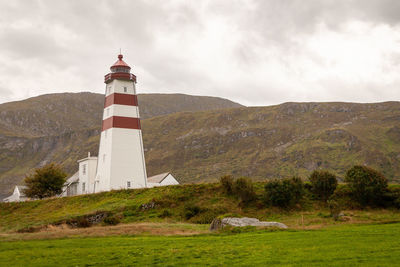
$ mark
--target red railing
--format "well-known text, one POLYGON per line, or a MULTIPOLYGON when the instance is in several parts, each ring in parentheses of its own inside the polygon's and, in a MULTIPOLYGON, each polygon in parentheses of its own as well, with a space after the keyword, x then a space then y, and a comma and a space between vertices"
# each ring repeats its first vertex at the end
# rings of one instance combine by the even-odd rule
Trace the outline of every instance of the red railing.
POLYGON ((132 81, 136 83, 136 76, 134 74, 130 73, 116 72, 118 73, 110 73, 106 75, 105 76, 104 81, 106 84, 110 82, 115 79, 128 80, 132 81))

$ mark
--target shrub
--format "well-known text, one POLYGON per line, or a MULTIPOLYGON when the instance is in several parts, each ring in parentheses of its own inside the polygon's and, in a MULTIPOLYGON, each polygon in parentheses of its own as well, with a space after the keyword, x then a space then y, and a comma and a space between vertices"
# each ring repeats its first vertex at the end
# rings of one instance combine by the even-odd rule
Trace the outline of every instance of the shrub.
POLYGON ((104 224, 109 225, 116 225, 120 223, 121 221, 120 217, 119 217, 115 215, 111 215, 113 216, 108 216, 103 220, 104 224))
POLYGON ((168 209, 164 209, 160 215, 158 217, 162 218, 171 217, 172 215, 172 214, 168 209))
POLYGON ((243 177, 236 180, 233 187, 233 191, 236 196, 240 198, 241 202, 246 204, 251 202, 255 200, 256 198, 256 193, 255 193, 252 181, 248 178, 243 177))
POLYGON ((339 202, 335 200, 329 200, 328 203, 330 211, 330 214, 336 222, 339 218, 339 216, 342 210, 342 208, 339 202))
POLYGON ((294 178, 286 179, 278 180, 278 179, 270 181, 264 186, 265 192, 265 202, 269 205, 281 207, 286 208, 290 207, 299 202, 302 198, 304 194, 304 187, 303 183, 301 179, 297 177, 292 177, 294 178))
POLYGON ((325 203, 332 194, 333 194, 336 188, 338 183, 335 175, 327 171, 315 170, 311 175, 309 179, 311 183, 311 190, 314 195, 319 199, 325 201, 325 203))
POLYGON ((192 203, 186 203, 184 207, 184 217, 188 220, 193 217, 197 215, 200 211, 202 209, 196 205, 192 203))
POLYGON ((33 198, 37 198, 42 199, 42 198, 54 196, 62 193, 62 189, 64 184, 66 180, 67 174, 63 171, 61 166, 51 163, 41 168, 37 168, 32 175, 26 176, 25 181, 27 188, 24 192, 27 197, 33 198))
POLYGON ((348 170, 345 177, 345 181, 348 185, 353 199, 363 206, 370 205, 382 205, 383 198, 388 187, 386 179, 383 174, 371 168, 364 166, 355 166, 348 170))
POLYGON ((91 221, 89 221, 89 219, 85 216, 81 216, 83 217, 78 217, 74 223, 73 221, 73 225, 75 222, 76 227, 80 228, 84 228, 91 227, 92 225, 91 221))
POLYGON ((200 224, 209 224, 219 215, 216 211, 212 210, 207 210, 205 211, 200 213, 195 216, 189 220, 193 223, 200 224))
POLYGON ((234 181, 233 177, 229 175, 225 175, 225 176, 220 177, 220 183, 224 190, 226 194, 232 194, 233 192, 233 187, 234 181))

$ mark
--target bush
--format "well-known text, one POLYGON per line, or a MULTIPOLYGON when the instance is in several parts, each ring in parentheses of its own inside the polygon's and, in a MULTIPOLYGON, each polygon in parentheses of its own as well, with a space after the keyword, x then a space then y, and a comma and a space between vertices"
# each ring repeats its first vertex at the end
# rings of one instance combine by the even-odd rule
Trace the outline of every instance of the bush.
POLYGON ((382 205, 383 200, 388 187, 386 179, 383 174, 371 168, 364 166, 355 166, 348 170, 345 177, 345 181, 348 185, 353 199, 363 206, 370 205, 382 205))
POLYGON ((173 214, 169 211, 171 210, 165 209, 163 211, 158 217, 162 218, 171 217, 172 215, 173 214))
POLYGON ((34 174, 27 176, 24 181, 27 187, 27 189, 23 191, 27 197, 33 198, 37 198, 42 199, 42 198, 54 196, 62 193, 62 189, 64 184, 66 180, 67 174, 63 170, 61 166, 53 163, 43 166, 45 167, 35 169, 34 174))
POLYGON ((234 181, 233 177, 229 175, 225 175, 225 176, 220 177, 220 183, 224 190, 226 194, 232 194, 233 192, 233 187, 234 181))
POLYGON ((81 228, 85 228, 90 227, 92 226, 92 222, 90 221, 89 220, 87 217, 83 216, 82 217, 78 217, 75 222, 76 227, 81 228))
POLYGON ((251 202, 255 200, 256 198, 256 193, 255 193, 252 181, 248 178, 243 177, 236 180, 233 186, 233 191, 236 196, 240 198, 241 202, 246 204, 251 202))
POLYGON ((342 207, 338 201, 334 200, 329 200, 328 203, 330 211, 330 214, 336 222, 339 218, 339 216, 342 210, 342 207))
POLYGON ((104 224, 109 225, 116 225, 120 223, 121 221, 120 217, 119 217, 115 215, 111 215, 113 216, 108 216, 103 220, 104 224))
POLYGON ((297 177, 292 177, 294 178, 286 179, 278 180, 278 179, 270 181, 264 186, 265 192, 265 200, 266 204, 280 207, 287 208, 292 206, 299 202, 302 198, 304 194, 304 187, 303 183, 301 179, 297 177))
POLYGON ((192 203, 187 203, 184 207, 184 217, 188 220, 193 217, 197 215, 200 211, 202 209, 196 205, 192 203))
POLYGON ((311 183, 311 190, 314 195, 319 199, 325 201, 325 203, 334 192, 336 188, 338 183, 335 175, 327 171, 315 170, 311 175, 309 179, 311 183))

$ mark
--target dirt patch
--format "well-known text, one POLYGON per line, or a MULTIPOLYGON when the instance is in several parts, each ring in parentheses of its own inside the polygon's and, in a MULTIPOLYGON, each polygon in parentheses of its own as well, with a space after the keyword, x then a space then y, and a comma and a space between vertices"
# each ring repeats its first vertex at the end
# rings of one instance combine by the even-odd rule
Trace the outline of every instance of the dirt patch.
POLYGON ((184 224, 146 223, 139 223, 135 224, 124 224, 113 226, 94 226, 87 228, 74 228, 67 224, 53 225, 49 225, 40 229, 39 231, 31 233, 16 233, 2 234, 0 235, 1 239, 10 240, 19 240, 42 239, 71 238, 69 237, 100 237, 105 236, 128 235, 161 235, 165 236, 174 235, 192 235, 208 233, 208 229, 193 229, 190 224, 184 224))

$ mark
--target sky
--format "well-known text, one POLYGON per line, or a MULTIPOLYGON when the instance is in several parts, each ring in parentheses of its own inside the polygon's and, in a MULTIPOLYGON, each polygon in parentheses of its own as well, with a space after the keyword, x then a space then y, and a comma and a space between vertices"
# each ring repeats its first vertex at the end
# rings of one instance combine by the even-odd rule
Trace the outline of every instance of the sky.
POLYGON ((291 0, 169 0, 117 0, 42 0, 18 1, 0 0, 0 103, 19 100, 42 94, 85 91, 103 93, 105 89, 103 78, 117 58, 120 48, 126 61, 138 79, 137 88, 138 93, 177 93, 224 97, 248 106, 271 105, 286 102, 317 102, 328 101, 367 102, 400 101, 400 0, 291 0))

